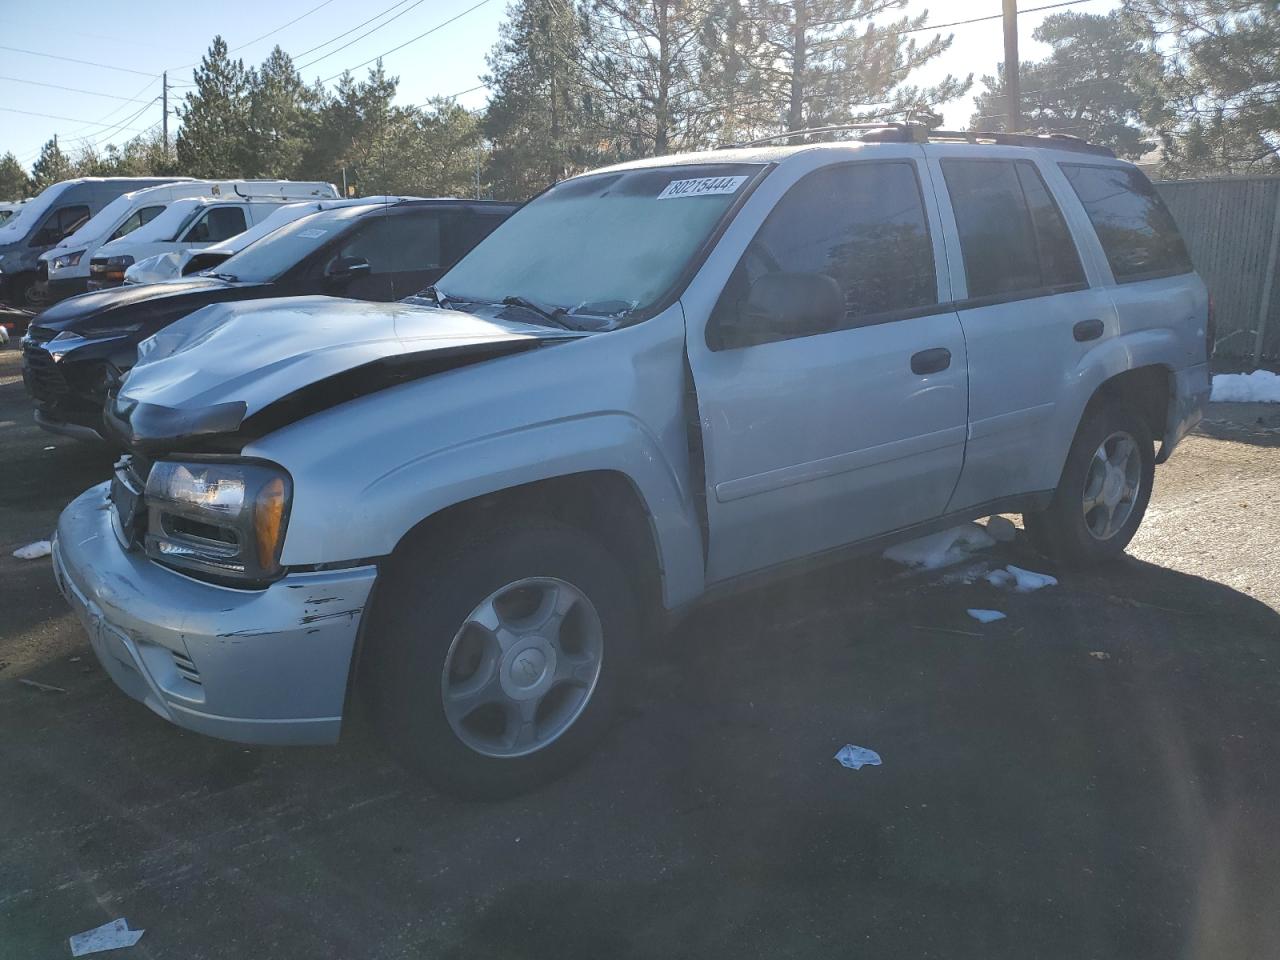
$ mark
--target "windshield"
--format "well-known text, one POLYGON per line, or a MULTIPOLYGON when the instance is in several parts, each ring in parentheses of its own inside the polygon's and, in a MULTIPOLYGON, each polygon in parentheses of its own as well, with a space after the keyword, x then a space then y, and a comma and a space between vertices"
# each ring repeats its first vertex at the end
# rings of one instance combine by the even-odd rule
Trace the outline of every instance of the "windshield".
POLYGON ((359 206, 319 212, 288 223, 218 265, 215 274, 247 282, 268 282, 274 280, 326 243, 338 236, 365 209, 359 206))
POLYGON ((621 317, 646 310, 667 292, 762 166, 745 164, 708 164, 641 169, 587 176, 566 181, 540 195, 506 221, 441 279, 436 290, 451 301, 496 303, 511 297, 522 297, 545 308, 589 315, 621 317))

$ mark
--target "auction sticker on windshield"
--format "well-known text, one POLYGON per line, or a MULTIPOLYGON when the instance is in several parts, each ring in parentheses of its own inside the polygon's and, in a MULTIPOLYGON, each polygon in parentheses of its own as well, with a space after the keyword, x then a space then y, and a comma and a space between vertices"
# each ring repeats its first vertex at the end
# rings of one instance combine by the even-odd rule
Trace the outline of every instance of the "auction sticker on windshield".
POLYGON ((735 193, 748 178, 744 176, 722 176, 679 180, 671 181, 657 197, 657 200, 698 196, 735 193))

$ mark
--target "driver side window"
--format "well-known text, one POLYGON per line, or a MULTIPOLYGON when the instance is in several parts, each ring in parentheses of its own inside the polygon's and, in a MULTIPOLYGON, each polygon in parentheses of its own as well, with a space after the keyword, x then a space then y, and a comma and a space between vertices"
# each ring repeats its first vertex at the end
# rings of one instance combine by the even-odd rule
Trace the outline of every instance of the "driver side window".
POLYGON ((709 330, 713 350, 767 343, 900 319, 925 312, 938 303, 933 247, 915 165, 908 161, 878 161, 827 167, 805 176, 782 197, 749 245, 716 305, 709 330), (746 308, 753 284, 767 274, 797 275, 834 281, 843 301, 843 315, 825 328, 792 327, 768 321, 746 308))
POLYGON ((89 207, 85 205, 62 207, 50 214, 30 242, 30 246, 45 246, 57 243, 74 232, 89 219, 89 207))

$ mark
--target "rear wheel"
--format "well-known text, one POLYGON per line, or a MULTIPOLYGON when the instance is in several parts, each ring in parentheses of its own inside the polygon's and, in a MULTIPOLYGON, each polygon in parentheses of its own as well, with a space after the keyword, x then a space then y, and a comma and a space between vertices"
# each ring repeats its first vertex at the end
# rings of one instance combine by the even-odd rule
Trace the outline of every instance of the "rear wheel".
POLYGON ((594 537, 569 525, 542 519, 500 525, 445 552, 426 540, 408 545, 396 559, 378 598, 364 690, 381 734, 404 761, 444 790, 466 796, 497 798, 523 792, 565 771, 595 745, 613 718, 619 685, 629 666, 634 643, 635 605, 620 565, 594 537))
POLYGON ((1138 529, 1150 499, 1154 475, 1154 449, 1150 430, 1140 413, 1126 404, 1114 403, 1091 407, 1080 425, 1051 505, 1043 512, 1024 515, 1024 523, 1036 548, 1063 565, 1091 565, 1119 557, 1138 529))

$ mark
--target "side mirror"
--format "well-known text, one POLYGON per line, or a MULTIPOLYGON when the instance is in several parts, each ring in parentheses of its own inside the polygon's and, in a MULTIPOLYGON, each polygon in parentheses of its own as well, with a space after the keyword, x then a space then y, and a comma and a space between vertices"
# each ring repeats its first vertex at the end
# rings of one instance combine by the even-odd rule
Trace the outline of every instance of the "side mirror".
POLYGON ((366 274, 372 269, 366 258, 358 257, 339 257, 332 260, 325 270, 325 279, 334 283, 344 283, 361 274, 366 274))
POLYGON ((741 346, 821 333, 839 329, 848 311, 843 291, 837 281, 825 274, 811 273, 768 273, 757 278, 752 285, 727 338, 730 346, 741 346))

